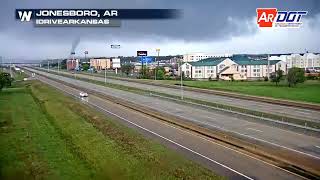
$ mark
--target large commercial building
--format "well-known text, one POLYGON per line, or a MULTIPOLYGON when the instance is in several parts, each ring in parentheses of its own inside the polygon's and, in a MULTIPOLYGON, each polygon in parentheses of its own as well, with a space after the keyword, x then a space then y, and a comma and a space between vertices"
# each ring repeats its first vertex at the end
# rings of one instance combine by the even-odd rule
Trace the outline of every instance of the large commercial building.
POLYGON ((200 53, 191 53, 183 55, 183 62, 195 62, 203 59, 210 58, 228 57, 230 57, 232 56, 232 54, 216 54, 200 53))
POLYGON ((228 58, 209 58, 205 59, 195 62, 188 62, 184 63, 181 67, 183 72, 186 77, 194 79, 209 79, 207 78, 229 80, 233 79, 238 80, 256 79, 260 79, 269 75, 279 69, 283 71, 286 75, 287 71, 286 62, 279 60, 263 60, 254 60, 249 58, 245 56, 235 56, 228 58))
POLYGON ((112 60, 109 58, 93 58, 95 59, 90 59, 90 67, 92 67, 96 69, 96 70, 100 70, 109 69, 112 67, 112 60))

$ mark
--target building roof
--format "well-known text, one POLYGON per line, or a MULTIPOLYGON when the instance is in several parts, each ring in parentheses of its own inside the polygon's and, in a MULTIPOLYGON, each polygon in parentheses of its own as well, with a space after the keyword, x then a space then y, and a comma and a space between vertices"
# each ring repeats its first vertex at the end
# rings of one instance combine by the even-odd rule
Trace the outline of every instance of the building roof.
MULTIPOLYGON (((232 59, 234 62, 240 65, 268 65, 268 60, 263 60, 265 59, 259 60, 251 58, 250 58, 247 56, 233 56, 232 59)), ((273 65, 281 61, 282 60, 269 60, 269 64, 272 65, 273 65)))
POLYGON ((199 61, 193 62, 187 62, 193 66, 215 66, 222 62, 222 61, 226 59, 227 58, 223 57, 221 58, 211 58, 203 59, 199 61))
MULTIPOLYGON (((268 60, 250 60, 246 61, 235 61, 237 64, 242 65, 268 65, 268 60)), ((269 60, 269 65, 273 65, 281 61, 282 60, 269 60)))
MULTIPOLYGON (((239 65, 268 65, 268 60, 260 60, 254 59, 244 55, 236 55, 238 56, 234 56, 231 58, 230 59, 239 65)), ((227 58, 223 57, 219 58, 209 58, 201 60, 194 62, 186 62, 194 66, 216 66, 227 58)), ((269 60, 269 64, 272 65, 273 65, 281 61, 282 60, 269 60)))

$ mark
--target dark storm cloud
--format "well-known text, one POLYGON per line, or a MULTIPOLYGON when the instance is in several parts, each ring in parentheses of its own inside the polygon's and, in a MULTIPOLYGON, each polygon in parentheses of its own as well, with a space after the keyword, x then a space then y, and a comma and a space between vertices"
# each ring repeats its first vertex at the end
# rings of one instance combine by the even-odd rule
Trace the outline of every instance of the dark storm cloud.
POLYGON ((142 36, 146 38, 155 36, 166 37, 172 39, 181 39, 187 41, 206 41, 226 39, 230 37, 245 34, 251 34, 255 31, 248 28, 245 21, 255 16, 255 9, 258 7, 275 7, 286 10, 290 9, 294 10, 298 9, 309 10, 309 18, 319 12, 320 4, 318 0, 292 1, 254 1, 250 0, 242 1, 220 0, 216 1, 210 0, 202 0, 198 1, 190 0, 181 0, 177 1, 169 0, 120 0, 111 1, 99 0, 89 1, 71 0, 67 1, 63 0, 48 1, 30 0, 26 1, 14 0, 9 0, 6 2, 1 2, 0 17, 1 18, 0 33, 5 33, 25 39, 52 40, 57 42, 62 41, 69 41, 78 36, 86 37, 89 39, 113 38, 125 40, 137 40, 142 36), (174 8, 183 10, 183 15, 180 19, 166 20, 122 21, 122 28, 34 28, 29 22, 28 24, 17 22, 14 18, 14 10, 17 8, 174 8), (228 20, 228 18, 235 19, 237 23, 228 20))
MULTIPOLYGON (((32 57, 39 57, 54 51, 55 55, 60 53, 65 55, 70 53, 60 49, 66 49, 70 50, 72 43, 76 38, 81 37, 81 42, 121 42, 125 43, 142 42, 146 44, 152 42, 170 42, 176 40, 193 43, 204 42, 224 42, 231 38, 239 36, 253 36, 258 29, 250 27, 248 22, 251 22, 256 15, 255 9, 259 7, 264 7, 266 8, 275 7, 281 10, 305 10, 309 11, 307 18, 311 21, 316 15, 320 13, 320 1, 316 0, 285 0, 281 1, 249 0, 145 0, 57 0, 1 0, 0 5, 0 41, 6 41, 1 43, 0 48, 0 55, 12 56, 16 56, 14 48, 19 48, 21 53, 25 56, 32 57), (62 28, 37 28, 33 27, 32 23, 22 23, 15 20, 14 14, 15 10, 21 8, 97 8, 102 9, 119 8, 167 8, 180 9, 184 12, 180 19, 160 20, 122 21, 122 28, 72 28, 68 27, 62 28), (38 56, 35 49, 43 49, 42 54, 38 56)), ((316 28, 320 30, 318 25, 311 23, 311 28, 316 28)))

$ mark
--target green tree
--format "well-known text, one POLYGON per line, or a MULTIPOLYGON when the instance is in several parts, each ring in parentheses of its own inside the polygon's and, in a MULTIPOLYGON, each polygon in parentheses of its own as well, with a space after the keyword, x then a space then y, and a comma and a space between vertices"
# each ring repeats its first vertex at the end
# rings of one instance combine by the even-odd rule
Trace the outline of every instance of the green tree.
POLYGON ((165 78, 165 71, 164 67, 157 67, 155 68, 157 79, 162 80, 165 78))
POLYGON ((65 59, 61 61, 60 65, 61 69, 67 69, 66 61, 68 60, 65 59))
POLYGON ((276 84, 277 86, 278 84, 281 80, 283 77, 283 71, 279 69, 276 71, 276 72, 271 74, 270 76, 271 82, 275 82, 276 84))
POLYGON ((13 80, 13 77, 12 79, 9 73, 2 72, 0 75, 0 90, 5 87, 7 87, 11 86, 11 84, 13 80))
POLYGON ((157 79, 162 80, 164 79, 165 75, 164 71, 162 69, 158 69, 160 70, 157 70, 157 79))
POLYGON ((139 73, 139 78, 142 79, 146 79, 150 78, 149 73, 149 69, 146 65, 142 65, 140 70, 139 73))
POLYGON ((87 71, 90 67, 90 65, 86 63, 82 64, 82 67, 84 71, 87 71))
POLYGON ((295 67, 294 67, 290 69, 287 75, 288 86, 290 87, 294 86, 298 83, 303 83, 305 81, 305 77, 304 75, 305 73, 303 69, 295 67))
POLYGON ((123 64, 121 67, 121 72, 126 74, 128 76, 130 72, 132 72, 134 68, 134 65, 132 64, 123 64))

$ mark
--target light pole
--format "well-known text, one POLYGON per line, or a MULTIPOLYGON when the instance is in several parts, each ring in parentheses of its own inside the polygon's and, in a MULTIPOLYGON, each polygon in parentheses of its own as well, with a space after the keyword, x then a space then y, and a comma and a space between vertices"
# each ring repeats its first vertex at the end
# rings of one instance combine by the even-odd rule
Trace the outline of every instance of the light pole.
POLYGON ((158 48, 156 49, 157 55, 157 59, 158 57, 157 62, 157 67, 155 67, 155 80, 157 80, 157 73, 158 69, 157 69, 159 65, 159 58, 160 48, 158 48))
POLYGON ((180 59, 180 88, 181 98, 183 101, 183 83, 182 70, 182 63, 180 59))
POLYGON ((58 58, 58 73, 60 73, 60 68, 59 64, 60 60, 58 58))
POLYGON ((50 66, 49 61, 48 59, 47 66, 48 66, 47 69, 48 73, 49 71, 49 64, 50 66))
POLYGON ((88 51, 86 51, 84 52, 85 56, 85 61, 87 61, 86 56, 88 53, 88 51))
POLYGON ((10 77, 12 77, 12 70, 11 69, 12 63, 10 59, 10 64, 9 69, 10 73, 10 77))
MULTIPOLYGON (((270 58, 268 53, 267 62, 268 62, 267 69, 267 73, 268 81, 270 79, 270 75, 269 70, 270 63, 269 58, 270 58)), ((260 78, 259 77, 259 79, 260 79, 260 78)))
POLYGON ((107 81, 106 78, 106 74, 107 76, 106 70, 107 68, 105 66, 105 77, 104 75, 105 79, 104 77, 105 85, 107 81))

